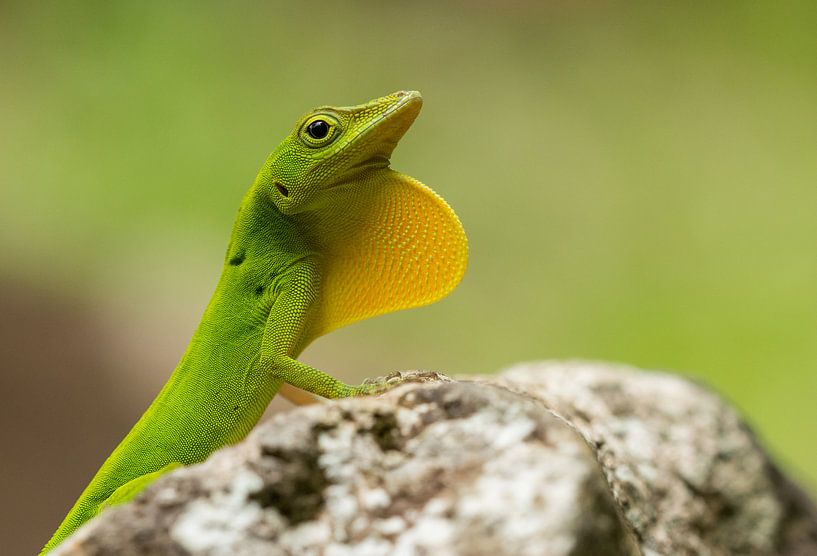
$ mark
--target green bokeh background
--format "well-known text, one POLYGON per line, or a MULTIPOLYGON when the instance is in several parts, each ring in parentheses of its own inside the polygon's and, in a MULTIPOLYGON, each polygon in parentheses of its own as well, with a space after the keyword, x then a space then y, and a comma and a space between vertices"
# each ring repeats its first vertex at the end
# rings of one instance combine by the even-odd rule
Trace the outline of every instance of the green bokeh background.
POLYGON ((471 240, 471 263, 463 284, 445 302, 357 324, 318 341, 304 358, 349 382, 393 369, 432 368, 454 373, 490 372, 523 359, 599 358, 687 374, 711 384, 738 406, 788 471, 815 492, 817 472, 817 3, 721 3, 495 2, 334 3, 86 2, 0 4, 0 284, 12 309, 1 312, 3 428, 19 432, 2 440, 5 494, 2 537, 24 554, 43 542, 97 466, 148 403, 179 358, 215 284, 238 202, 265 157, 302 113, 319 104, 355 104, 401 88, 420 89, 427 101, 422 114, 393 157, 393 165, 437 189, 459 213, 471 240), (80 368, 65 370, 61 330, 89 330, 80 336, 105 372, 91 377, 80 368), (28 349, 46 364, 12 365, 28 349), (34 322, 57 323, 46 332, 34 322))

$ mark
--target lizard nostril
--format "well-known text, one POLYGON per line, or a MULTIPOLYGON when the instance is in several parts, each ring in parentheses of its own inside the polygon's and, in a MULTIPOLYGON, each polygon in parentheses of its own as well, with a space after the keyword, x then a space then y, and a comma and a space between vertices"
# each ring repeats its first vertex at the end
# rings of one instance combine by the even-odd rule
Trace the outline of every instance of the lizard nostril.
POLYGON ((275 186, 281 195, 285 197, 288 197, 289 193, 287 188, 281 184, 277 182, 276 181, 275 186))

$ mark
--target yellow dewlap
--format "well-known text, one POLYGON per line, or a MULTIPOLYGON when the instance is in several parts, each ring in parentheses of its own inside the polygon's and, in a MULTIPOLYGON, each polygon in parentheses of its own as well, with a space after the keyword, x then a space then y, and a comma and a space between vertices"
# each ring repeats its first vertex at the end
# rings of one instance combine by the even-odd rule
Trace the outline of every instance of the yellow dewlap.
POLYGON ((359 320, 394 311, 429 304, 447 295, 460 281, 466 269, 468 253, 467 240, 460 221, 446 202, 429 188, 411 177, 391 171, 384 180, 371 184, 361 198, 360 217, 353 225, 340 227, 346 232, 327 234, 327 256, 322 288, 322 300, 312 331, 313 338, 359 320))

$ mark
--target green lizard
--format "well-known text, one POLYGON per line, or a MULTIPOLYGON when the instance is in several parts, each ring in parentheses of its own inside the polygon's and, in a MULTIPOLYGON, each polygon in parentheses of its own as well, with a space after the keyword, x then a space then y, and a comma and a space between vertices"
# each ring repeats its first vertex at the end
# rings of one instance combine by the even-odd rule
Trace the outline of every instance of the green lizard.
POLYGON ((420 93, 400 91, 357 107, 320 107, 300 119, 288 137, 271 153, 240 205, 217 288, 183 357, 155 400, 98 471, 45 547, 45 553, 106 507, 129 500, 156 477, 177 466, 200 462, 215 450, 245 437, 278 391, 295 402, 314 395, 337 398, 367 394, 384 390, 383 383, 350 386, 295 359, 312 340, 334 329, 376 315, 431 303, 447 295, 459 282, 467 264, 467 241, 459 220, 444 200, 418 181, 389 168, 389 157, 422 108, 420 93))

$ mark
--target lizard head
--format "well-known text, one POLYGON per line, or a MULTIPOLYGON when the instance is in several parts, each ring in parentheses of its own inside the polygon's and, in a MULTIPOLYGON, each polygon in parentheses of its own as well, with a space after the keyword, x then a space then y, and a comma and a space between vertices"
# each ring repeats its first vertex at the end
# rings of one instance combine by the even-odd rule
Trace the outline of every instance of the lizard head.
POLYGON ((390 168, 389 160, 393 150, 419 114, 422 102, 419 92, 401 91, 358 106, 317 108, 299 119, 292 131, 269 157, 251 190, 253 197, 271 201, 279 212, 289 217, 321 265, 320 294, 301 339, 301 348, 317 337, 339 327, 384 313, 431 303, 447 295, 461 279, 467 264, 467 239, 458 217, 440 196, 417 180, 390 168))
POLYGON ((327 191, 366 182, 359 179, 363 173, 387 168, 392 151, 418 115, 422 104, 422 97, 418 91, 400 91, 361 105, 350 107, 319 107, 300 118, 291 132, 269 157, 259 175, 260 183, 278 209, 285 214, 296 214, 321 206, 329 195, 327 191))

